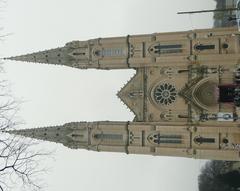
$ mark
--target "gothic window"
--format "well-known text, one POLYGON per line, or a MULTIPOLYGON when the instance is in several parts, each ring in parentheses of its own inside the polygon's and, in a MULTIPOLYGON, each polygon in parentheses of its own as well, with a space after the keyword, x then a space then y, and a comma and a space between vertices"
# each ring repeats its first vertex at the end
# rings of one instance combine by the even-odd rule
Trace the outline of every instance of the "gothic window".
POLYGON ((170 112, 163 112, 160 114, 160 118, 163 120, 168 121, 170 121, 176 117, 176 114, 173 114, 173 113, 169 111, 170 112))
POLYGON ((197 144, 210 143, 215 143, 215 138, 207 138, 199 136, 197 137, 195 137, 194 140, 197 144))
POLYGON ((94 138, 104 140, 122 140, 123 139, 123 135, 119 134, 96 134, 95 133, 94 138))
POLYGON ((149 49, 150 53, 151 53, 155 55, 165 54, 180 53, 182 52, 182 45, 180 44, 168 44, 166 45, 158 44, 156 45, 155 45, 149 48, 151 49, 149 49))
POLYGON ((124 52, 122 48, 106 48, 102 50, 97 50, 93 53, 97 56, 111 57, 118 56, 124 56, 124 52))
POLYGON ((78 56, 84 56, 86 54, 82 52, 74 52, 73 55, 78 56))
POLYGON ((72 134, 71 136, 74 138, 79 138, 77 137, 81 138, 85 137, 81 134, 72 134))
POLYGON ((164 83, 160 84, 155 88, 153 93, 154 99, 158 104, 164 105, 168 105, 173 103, 176 99, 177 93, 176 88, 172 85, 168 83, 164 83))
POLYGON ((198 51, 208 50, 215 49, 215 45, 207 45, 201 44, 197 44, 196 46, 195 44, 195 49, 198 51))
POLYGON ((149 141, 155 144, 181 144, 182 142, 182 136, 180 135, 166 135, 158 133, 153 133, 155 134, 151 134, 148 139, 151 140, 149 141))

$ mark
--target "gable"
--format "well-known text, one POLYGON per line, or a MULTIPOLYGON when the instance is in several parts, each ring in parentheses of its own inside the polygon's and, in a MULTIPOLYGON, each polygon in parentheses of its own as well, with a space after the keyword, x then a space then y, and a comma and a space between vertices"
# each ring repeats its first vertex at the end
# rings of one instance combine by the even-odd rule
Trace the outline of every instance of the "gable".
POLYGON ((121 100, 124 104, 126 104, 131 111, 135 114, 135 121, 143 121, 143 114, 144 94, 144 70, 142 69, 138 69, 136 73, 128 82, 118 93, 117 95, 121 100))

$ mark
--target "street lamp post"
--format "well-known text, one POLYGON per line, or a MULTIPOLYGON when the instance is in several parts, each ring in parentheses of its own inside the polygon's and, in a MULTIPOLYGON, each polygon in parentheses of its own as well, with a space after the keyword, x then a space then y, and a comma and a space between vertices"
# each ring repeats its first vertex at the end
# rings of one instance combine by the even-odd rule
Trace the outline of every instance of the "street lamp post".
POLYGON ((193 11, 179 12, 176 14, 192 14, 201 13, 216 12, 221 12, 232 11, 236 11, 240 9, 238 8, 228 8, 224 9, 217 9, 207 10, 193 11))

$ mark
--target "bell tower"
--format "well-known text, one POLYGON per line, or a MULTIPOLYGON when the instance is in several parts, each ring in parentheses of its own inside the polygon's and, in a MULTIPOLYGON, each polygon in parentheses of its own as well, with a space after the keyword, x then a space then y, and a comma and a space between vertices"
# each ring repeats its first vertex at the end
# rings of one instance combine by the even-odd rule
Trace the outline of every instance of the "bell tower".
POLYGON ((128 154, 145 154, 157 156, 171 156, 203 159, 228 160, 239 161, 239 155, 240 129, 237 127, 200 126, 201 127, 191 126, 191 127, 184 124, 180 125, 156 123, 125 122, 107 121, 101 121, 97 122, 74 122, 65 124, 61 126, 56 126, 40 128, 8 131, 8 133, 46 141, 60 143, 72 149, 83 149, 95 151, 112 152, 122 152, 128 154))
POLYGON ((240 32, 235 28, 219 28, 217 29, 203 29, 190 31, 148 34, 144 35, 131 35, 124 37, 119 37, 92 39, 87 41, 73 41, 62 47, 25 55, 7 58, 13 60, 40 63, 62 65, 84 69, 92 68, 99 69, 135 69, 136 73, 129 81, 117 94, 121 101, 128 106, 135 115, 133 122, 118 122, 110 121, 69 123, 62 126, 31 129, 10 131, 9 133, 60 143, 71 148, 83 148, 96 151, 123 152, 127 153, 186 157, 203 159, 226 160, 240 161, 240 156, 240 61, 240 32))

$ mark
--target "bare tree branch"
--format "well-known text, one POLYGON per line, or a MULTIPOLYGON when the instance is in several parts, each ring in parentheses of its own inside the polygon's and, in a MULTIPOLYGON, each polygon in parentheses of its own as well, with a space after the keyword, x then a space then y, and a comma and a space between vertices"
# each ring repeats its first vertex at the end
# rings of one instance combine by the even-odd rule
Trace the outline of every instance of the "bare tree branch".
MULTIPOLYGON (((14 136, 5 132, 16 129, 22 122, 19 120, 17 120, 17 113, 19 109, 21 102, 16 100, 8 89, 9 85, 6 80, 2 79, 0 82, 0 191, 6 191, 15 190, 16 186, 18 189, 20 184, 24 190, 41 190, 43 187, 43 182, 40 177, 44 177, 42 174, 46 172, 46 169, 40 165, 40 161, 51 155, 51 152, 47 152, 43 150, 36 149, 38 142, 25 138, 14 136)), ((0 63, 0 76, 3 69, 0 63)))

